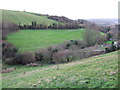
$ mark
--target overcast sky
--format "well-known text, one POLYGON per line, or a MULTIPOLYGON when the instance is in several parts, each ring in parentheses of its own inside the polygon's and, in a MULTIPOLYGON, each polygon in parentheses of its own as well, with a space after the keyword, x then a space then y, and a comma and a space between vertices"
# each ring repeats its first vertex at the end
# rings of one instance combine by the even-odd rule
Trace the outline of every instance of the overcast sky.
POLYGON ((16 10, 23 11, 23 10, 31 12, 39 13, 43 14, 56 15, 61 16, 65 16, 72 19, 86 19, 90 18, 88 19, 95 18, 117 18, 118 16, 118 1, 120 0, 1 0, 0 3, 0 9, 16 10))

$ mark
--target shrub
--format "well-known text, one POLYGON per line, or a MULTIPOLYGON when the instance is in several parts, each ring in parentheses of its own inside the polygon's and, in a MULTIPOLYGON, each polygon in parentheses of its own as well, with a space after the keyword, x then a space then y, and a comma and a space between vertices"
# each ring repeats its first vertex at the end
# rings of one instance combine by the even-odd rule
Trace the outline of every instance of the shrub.
POLYGON ((105 50, 106 53, 109 53, 110 51, 110 49, 106 47, 105 50))
POLYGON ((57 52, 59 50, 55 47, 48 47, 48 51, 52 53, 57 52))
POLYGON ((42 61, 44 63, 51 63, 52 55, 53 52, 52 52, 47 49, 42 49, 38 50, 35 54, 35 57, 37 61, 42 61))
POLYGON ((77 48, 82 49, 86 47, 87 47, 87 43, 85 41, 81 40, 69 40, 71 41, 67 41, 63 44, 65 44, 65 49, 72 49, 77 48))
POLYGON ((87 43, 85 41, 81 40, 77 40, 77 45, 81 47, 82 50, 84 48, 87 47, 87 43))
POLYGON ((5 41, 3 41, 2 44, 2 54, 3 60, 9 58, 13 58, 16 54, 18 50, 17 48, 10 43, 5 41))
POLYGON ((4 63, 10 65, 14 65, 21 64, 21 61, 20 54, 17 53, 14 57, 10 58, 6 58, 4 61, 4 63))
POLYGON ((33 63, 37 60, 35 60, 35 55, 34 54, 29 52, 30 53, 26 52, 28 53, 24 53, 16 54, 14 57, 5 59, 5 64, 12 65, 22 64, 23 65, 31 63, 33 63))
POLYGON ((36 61, 43 61, 43 57, 42 52, 37 52, 35 55, 36 61))
POLYGON ((61 50, 65 50, 66 48, 66 46, 63 42, 63 44, 57 45, 56 48, 58 51, 61 50))
POLYGON ((110 48, 111 52, 116 50, 116 46, 115 46, 112 44, 110 48))
POLYGON ((119 48, 119 40, 116 46, 113 41, 112 44, 109 46, 105 48, 105 52, 107 53, 112 52, 118 50, 119 50, 120 46, 119 48))
POLYGON ((101 36, 100 34, 96 36, 96 44, 101 45, 99 44, 103 44, 107 39, 108 38, 104 35, 105 36, 101 36))
MULTIPOLYGON (((36 61, 35 56, 33 53, 27 52, 25 53, 21 53, 17 58, 16 56, 16 61, 24 65, 26 64, 33 63, 36 61)), ((14 60, 15 60, 15 59, 14 58, 14 60)))
POLYGON ((90 51, 90 56, 94 56, 102 54, 104 54, 104 51, 96 51, 92 50, 94 51, 90 51))
POLYGON ((67 50, 62 50, 60 51, 59 51, 55 53, 53 53, 53 62, 58 63, 64 63, 76 60, 77 56, 76 58, 75 55, 73 51, 67 50))
POLYGON ((6 58, 8 59, 5 59, 4 63, 5 61, 5 64, 9 65, 13 65, 13 60, 10 58, 6 58))
POLYGON ((89 57, 91 56, 91 53, 90 52, 78 51, 64 50, 60 51, 59 51, 53 54, 53 61, 56 63, 65 63, 77 60, 89 57))
POLYGON ((66 49, 70 49, 69 48, 71 44, 69 43, 66 44, 66 49))
POLYGON ((81 51, 77 50, 79 51, 75 51, 71 52, 73 53, 75 58, 77 59, 81 59, 90 57, 91 55, 90 51, 81 51))
POLYGON ((65 49, 69 49, 70 47, 71 46, 75 44, 73 44, 74 42, 75 41, 71 40, 69 41, 64 42, 65 46, 65 49))
POLYGON ((53 62, 58 63, 64 63, 65 62, 65 58, 67 55, 67 51, 65 50, 61 51, 59 51, 55 53, 54 52, 52 59, 53 57, 53 62))

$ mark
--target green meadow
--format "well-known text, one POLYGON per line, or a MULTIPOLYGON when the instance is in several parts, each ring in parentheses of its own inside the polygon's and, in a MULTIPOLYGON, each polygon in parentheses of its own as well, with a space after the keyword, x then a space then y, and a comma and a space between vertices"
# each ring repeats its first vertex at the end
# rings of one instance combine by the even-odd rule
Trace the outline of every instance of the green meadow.
POLYGON ((82 41, 84 32, 85 29, 78 29, 76 30, 22 30, 18 32, 14 33, 8 35, 8 41, 10 42, 17 47, 18 47, 20 52, 31 51, 38 50, 36 49, 48 47, 52 45, 55 45, 60 44, 68 40, 77 40, 75 39, 79 40, 81 39, 82 41))
POLYGON ((18 25, 20 23, 22 25, 26 24, 27 25, 31 25, 32 20, 33 21, 36 21, 37 24, 41 24, 48 25, 55 23, 57 23, 57 21, 50 19, 47 18, 47 16, 39 16, 28 12, 18 11, 4 10, 0 9, 0 12, 2 12, 2 20, 6 20, 10 22, 14 23, 18 25))

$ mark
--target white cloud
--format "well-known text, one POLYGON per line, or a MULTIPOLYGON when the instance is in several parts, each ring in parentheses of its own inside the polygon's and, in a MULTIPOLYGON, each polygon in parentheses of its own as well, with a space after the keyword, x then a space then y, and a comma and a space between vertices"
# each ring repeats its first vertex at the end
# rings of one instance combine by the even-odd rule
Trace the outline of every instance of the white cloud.
POLYGON ((84 18, 117 18, 118 16, 118 0, 2 0, 0 4, 0 8, 2 9, 17 10, 23 11, 24 10, 32 12, 40 13, 45 14, 56 15, 65 16, 73 19, 84 18))

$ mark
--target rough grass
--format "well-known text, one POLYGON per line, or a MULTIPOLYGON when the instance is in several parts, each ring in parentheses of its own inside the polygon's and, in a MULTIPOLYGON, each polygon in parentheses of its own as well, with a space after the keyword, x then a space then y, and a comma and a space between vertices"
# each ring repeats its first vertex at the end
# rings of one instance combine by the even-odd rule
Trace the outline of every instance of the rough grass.
POLYGON ((2 20, 6 20, 16 24, 18 25, 20 21, 21 26, 22 25, 24 24, 31 25, 32 21, 36 21, 37 24, 42 24, 49 25, 55 23, 57 23, 57 21, 50 19, 47 18, 47 16, 39 16, 26 12, 19 11, 5 10, 0 9, 0 13, 2 10, 2 20))
POLYGON ((12 43, 19 48, 20 52, 31 51, 38 50, 36 49, 47 47, 51 45, 60 44, 64 42, 65 41, 69 40, 73 40, 78 39, 78 40, 83 39, 83 37, 84 29, 80 29, 76 30, 22 30, 16 33, 15 33, 8 35, 8 41, 12 43))
MULTIPOLYGON (((0 90, 2 89, 2 75, 0 71, 0 74, 0 90)), ((2 69, 2 60, 0 58, 0 70, 2 69)))
POLYGON ((7 73, 2 75, 3 83, 2 81, 3 88, 117 88, 118 86, 118 51, 111 53, 93 57, 76 61, 69 63, 63 64, 59 64, 59 69, 57 69, 58 65, 52 65, 40 67, 36 67, 18 66, 14 66, 12 67, 17 67, 17 70, 14 72, 7 73), (25 73, 25 74, 23 73, 24 71, 25 73))

